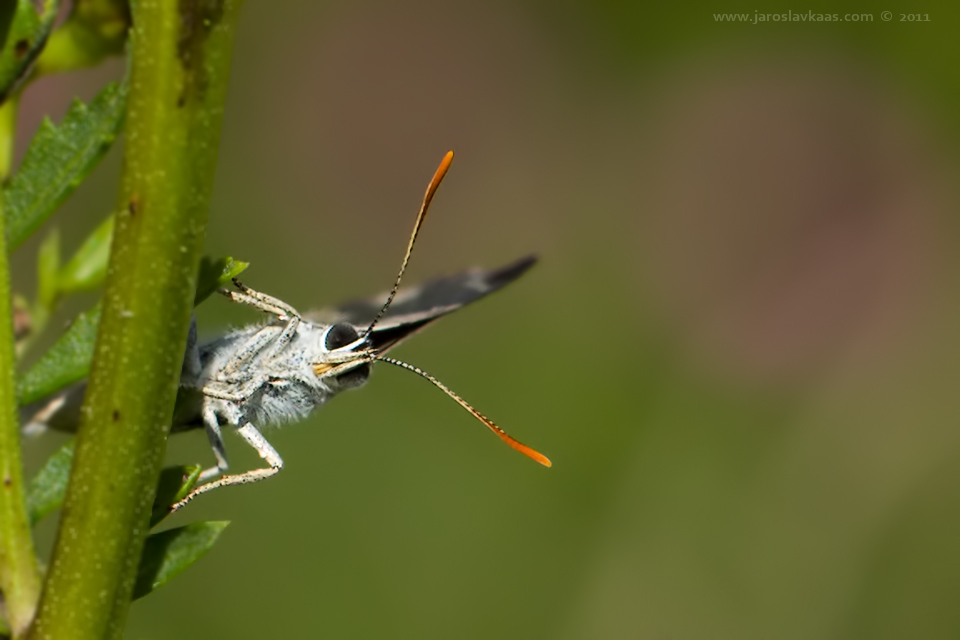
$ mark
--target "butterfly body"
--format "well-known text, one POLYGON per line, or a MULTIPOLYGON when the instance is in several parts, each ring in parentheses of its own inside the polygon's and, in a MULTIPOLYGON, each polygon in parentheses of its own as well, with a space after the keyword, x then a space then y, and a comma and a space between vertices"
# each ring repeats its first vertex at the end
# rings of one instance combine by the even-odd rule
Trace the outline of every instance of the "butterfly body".
POLYGON ((363 343, 356 340, 374 317, 386 294, 350 301, 333 308, 306 313, 300 318, 289 342, 272 351, 290 320, 275 316, 265 323, 249 325, 203 343, 198 342, 195 323, 191 326, 181 379, 174 431, 203 427, 203 409, 215 411, 221 420, 246 418, 261 426, 278 426, 303 420, 339 392, 364 386, 370 375, 371 363, 361 362, 325 375, 317 375, 318 365, 334 365, 344 357, 344 347, 353 343, 352 353, 371 348, 385 353, 438 319, 513 282, 536 263, 535 257, 528 256, 500 268, 491 270, 473 269, 400 290, 391 308, 363 343), (251 349, 251 356, 238 367, 230 364, 244 348, 251 349), (205 389, 244 399, 238 402, 204 395, 205 389))
MULTIPOLYGON (((198 486, 170 509, 176 511, 197 496, 222 486, 255 482, 276 474, 284 464, 259 429, 302 420, 339 392, 365 385, 375 362, 385 362, 417 374, 438 387, 514 449, 544 465, 551 466, 549 459, 519 442, 434 377, 419 368, 385 355, 393 348, 439 318, 507 285, 525 273, 536 262, 532 255, 495 270, 473 269, 401 291, 399 286, 428 206, 453 157, 451 152, 446 155, 427 190, 393 289, 386 296, 350 302, 334 309, 303 315, 281 300, 253 290, 234 279, 234 288, 219 291, 226 297, 267 314, 266 322, 239 329, 206 343, 198 342, 195 322, 191 322, 171 431, 204 428, 217 463, 201 473, 198 486), (224 475, 229 466, 222 433, 225 428, 235 430, 264 460, 268 466, 232 475, 224 475)), ((75 426, 84 387, 80 385, 53 400, 36 414, 32 423, 61 428, 75 426)))
POLYGON ((226 485, 257 481, 281 470, 283 461, 259 431, 263 427, 301 420, 342 390, 360 387, 368 380, 373 362, 384 361, 407 368, 433 381, 518 450, 527 450, 437 381, 413 366, 385 357, 385 353, 433 321, 515 280, 536 262, 531 256, 504 268, 490 271, 474 270, 432 282, 402 293, 393 312, 374 315, 375 324, 363 328, 374 305, 352 302, 331 313, 322 314, 332 318, 329 323, 306 319, 288 304, 252 290, 235 281, 237 290, 222 290, 225 296, 273 315, 270 323, 243 328, 203 345, 197 344, 195 327, 190 332, 180 385, 200 399, 199 416, 218 463, 201 474, 203 484, 173 508, 180 508, 198 494, 226 485), (221 431, 224 426, 234 427, 271 467, 215 479, 229 468, 221 431))
POLYGON ((284 330, 284 324, 255 325, 233 332, 199 347, 199 359, 203 368, 197 373, 185 371, 181 378, 180 387, 201 391, 213 389, 243 399, 236 402, 208 396, 204 400, 207 406, 200 410, 212 408, 219 417, 235 424, 238 419, 245 419, 263 425, 278 425, 302 420, 341 389, 335 380, 315 375, 311 363, 324 361, 323 337, 327 329, 303 320, 288 343, 274 353, 258 353, 247 364, 228 375, 224 372, 238 350, 251 341, 263 341, 265 352, 284 330))

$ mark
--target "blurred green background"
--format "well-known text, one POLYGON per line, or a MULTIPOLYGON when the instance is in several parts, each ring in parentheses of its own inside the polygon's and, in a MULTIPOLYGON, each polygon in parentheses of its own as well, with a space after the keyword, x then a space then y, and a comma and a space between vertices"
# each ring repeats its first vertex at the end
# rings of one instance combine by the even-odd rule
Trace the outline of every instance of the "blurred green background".
MULTIPOLYGON (((960 405, 960 308, 957 255, 960 7, 948 2, 761 6, 726 0, 654 7, 622 2, 270 2, 248 0, 238 35, 208 242, 209 253, 251 261, 245 282, 305 309, 389 288, 425 185, 447 148, 458 154, 419 242, 407 282, 477 264, 493 267, 535 250, 542 264, 510 288, 434 326, 397 353, 436 375, 516 436, 554 459, 549 471, 508 450, 452 402, 414 376, 381 366, 365 389, 341 396, 304 423, 267 434, 287 464, 277 479, 203 497, 175 520, 228 519, 234 522, 211 553, 176 581, 132 608, 128 638, 955 638, 960 636, 960 405), (753 22, 755 13, 836 14, 840 22, 753 22), (720 22, 715 13, 746 13, 747 23, 720 22), (872 15, 872 21, 844 22, 849 12, 872 15), (900 21, 909 10, 930 20, 900 21)), ((88 97, 123 68, 119 61, 93 71, 39 81, 24 98, 20 151, 44 113, 62 114, 71 96, 88 97)), ((68 252, 114 204, 120 155, 117 149, 57 217, 68 252)), ((201 334, 259 319, 257 315, 214 298, 199 310, 201 334)), ((202 432, 171 439, 170 462, 213 461, 202 432)), ((31 291, 36 238, 14 256, 20 291, 31 291)), ((51 436, 26 443, 30 472, 63 438, 51 436)), ((230 459, 237 470, 259 463, 238 438, 229 438, 230 459)), ((53 539, 50 523, 40 531, 43 546, 53 539)))

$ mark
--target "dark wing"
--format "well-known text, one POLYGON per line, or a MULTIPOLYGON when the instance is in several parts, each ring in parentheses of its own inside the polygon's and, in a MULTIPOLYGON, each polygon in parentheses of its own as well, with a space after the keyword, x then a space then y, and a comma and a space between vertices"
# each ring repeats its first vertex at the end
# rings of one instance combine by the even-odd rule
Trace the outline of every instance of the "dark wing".
MULTIPOLYGON (((418 286, 401 289, 391 306, 373 331, 373 346, 382 353, 395 346, 435 320, 501 288, 523 275, 536 261, 536 256, 528 256, 495 270, 471 269, 451 276, 435 279, 418 286)), ((29 432, 39 432, 47 428, 75 432, 86 381, 82 381, 71 386, 50 398, 39 401, 21 410, 22 423, 29 432)), ((352 301, 335 308, 304 314, 307 318, 325 323, 350 322, 360 331, 365 329, 376 315, 388 295, 383 294, 372 298, 352 301)), ((174 432, 198 427, 199 403, 201 399, 195 391, 182 388, 178 395, 173 428, 174 432)), ((191 326, 192 345, 196 342, 195 328, 191 326)), ((185 365, 185 374, 190 366, 188 361, 185 365)), ((186 360, 190 361, 190 346, 186 360)))
MULTIPOLYGON (((398 344, 433 321, 497 290, 516 280, 535 264, 536 256, 527 256, 508 265, 492 270, 475 268, 454 275, 438 278, 416 286, 400 289, 390 308, 374 329, 372 338, 374 347, 382 353, 398 344)), ((386 293, 377 296, 350 301, 333 308, 305 314, 306 318, 326 323, 348 322, 362 332, 376 316, 387 297, 386 293)))

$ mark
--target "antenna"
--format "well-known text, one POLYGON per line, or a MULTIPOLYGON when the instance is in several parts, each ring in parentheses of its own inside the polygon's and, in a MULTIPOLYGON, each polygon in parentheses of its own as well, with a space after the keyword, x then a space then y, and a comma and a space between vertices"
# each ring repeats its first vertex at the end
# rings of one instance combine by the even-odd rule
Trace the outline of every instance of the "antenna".
POLYGON ((453 151, 448 151, 442 160, 427 188, 399 271, 392 289, 387 299, 367 329, 361 334, 360 339, 367 337, 389 308, 398 291, 402 277, 409 262, 415 242, 428 210, 430 204, 441 182, 448 170, 453 160, 453 151))
POLYGON ((550 468, 553 464, 547 457, 513 438, 491 420, 482 414, 441 382, 433 376, 417 367, 402 361, 383 356, 375 356, 376 360, 388 363, 412 372, 426 379, 440 389, 485 425, 510 447, 543 465, 550 468))

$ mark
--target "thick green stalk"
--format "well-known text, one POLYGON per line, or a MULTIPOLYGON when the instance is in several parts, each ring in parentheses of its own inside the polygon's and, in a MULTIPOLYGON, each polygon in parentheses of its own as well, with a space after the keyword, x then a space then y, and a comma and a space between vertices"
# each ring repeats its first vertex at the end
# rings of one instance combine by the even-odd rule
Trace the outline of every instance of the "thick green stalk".
POLYGON ((16 122, 19 103, 19 96, 15 95, 0 104, 0 180, 6 180, 11 172, 13 161, 13 146, 16 129, 16 122))
MULTIPOLYGON (((15 356, 12 320, 13 315, 3 208, 0 202, 0 590, 3 594, 11 628, 15 637, 19 637, 29 624, 33 616, 40 590, 40 578, 34 552, 29 521, 27 516, 20 454, 19 427, 16 412, 16 398, 14 382, 15 356)), ((10 100, 0 108, 0 178, 5 177, 10 164, 1 160, 12 155, 12 145, 15 128, 16 100, 10 100)))
POLYGON ((211 189, 214 176, 231 49, 239 4, 238 0, 140 0, 133 4, 133 25, 130 38, 132 56, 121 197, 104 296, 103 312, 78 434, 76 454, 58 536, 32 637, 65 640, 121 637, 148 523, 173 409, 191 311, 211 189))

